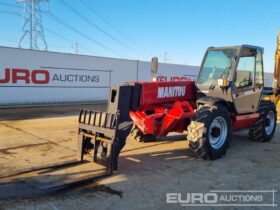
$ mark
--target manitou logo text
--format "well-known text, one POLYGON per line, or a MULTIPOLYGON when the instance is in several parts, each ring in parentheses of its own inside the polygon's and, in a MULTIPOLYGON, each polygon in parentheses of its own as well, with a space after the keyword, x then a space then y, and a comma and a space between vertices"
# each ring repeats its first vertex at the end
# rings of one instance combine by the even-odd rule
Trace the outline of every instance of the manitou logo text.
POLYGON ((170 87, 158 87, 158 98, 162 98, 179 97, 184 97, 186 93, 186 87, 184 86, 172 86, 170 87))

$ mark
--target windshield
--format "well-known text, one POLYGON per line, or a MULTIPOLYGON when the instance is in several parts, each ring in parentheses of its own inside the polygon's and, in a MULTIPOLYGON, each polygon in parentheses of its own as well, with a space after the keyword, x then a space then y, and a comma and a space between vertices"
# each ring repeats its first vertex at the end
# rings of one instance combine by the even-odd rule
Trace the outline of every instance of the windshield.
POLYGON ((234 64, 237 53, 237 49, 226 49, 222 50, 209 50, 207 54, 198 77, 197 84, 206 86, 210 86, 215 84, 219 81, 217 79, 226 78, 230 81, 232 70, 232 68, 234 64))

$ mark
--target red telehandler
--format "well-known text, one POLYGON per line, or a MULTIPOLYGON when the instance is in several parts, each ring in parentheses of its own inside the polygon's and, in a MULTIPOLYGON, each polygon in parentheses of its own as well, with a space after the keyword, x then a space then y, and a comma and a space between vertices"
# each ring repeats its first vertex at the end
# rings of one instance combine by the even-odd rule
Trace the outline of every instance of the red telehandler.
MULTIPOLYGON (((196 81, 164 82, 131 82, 123 85, 111 87, 108 102, 107 112, 88 110, 81 110, 79 117, 78 160, 50 166, 39 167, 17 172, 0 178, 5 178, 13 184, 16 179, 17 183, 24 173, 29 180, 20 183, 27 183, 28 187, 27 193, 49 193, 97 180, 113 173, 118 167, 118 157, 128 138, 140 141, 151 141, 160 136, 165 136, 170 132, 181 132, 185 131, 189 146, 200 158, 208 160, 218 159, 224 155, 229 146, 233 130, 249 129, 249 135, 252 140, 260 142, 265 142, 272 139, 276 128, 277 116, 275 103, 270 101, 271 91, 264 91, 263 62, 263 49, 255 46, 243 45, 230 47, 211 47, 207 49, 196 81), (38 183, 36 178, 32 181, 32 176, 45 177, 52 177, 51 183, 38 183), (87 161, 81 164, 84 159, 85 155, 97 164, 95 170, 92 170, 92 163, 87 161), (65 173, 66 177, 62 178, 56 174, 65 173)), ((157 69, 157 59, 153 59, 151 72, 155 73, 157 69)), ((3 186, 9 186, 6 179, 3 186)), ((16 194, 21 191, 15 190, 16 194)))
MULTIPOLYGON (((187 129, 187 139, 190 147, 200 158, 210 160, 222 157, 229 146, 233 130, 249 129, 249 136, 253 141, 264 142, 271 140, 276 129, 277 116, 275 104, 269 101, 262 100, 264 95, 263 48, 254 46, 243 45, 228 47, 211 47, 207 49, 196 81, 166 82, 131 82, 120 86, 112 87, 109 95, 107 112, 101 112, 89 110, 80 111, 79 124, 78 157, 82 161, 85 154, 93 151, 93 161, 97 162, 99 157, 105 159, 108 175, 117 169, 117 162, 120 151, 124 147, 127 137, 140 141, 149 141, 161 136, 165 136, 170 132, 182 132, 187 129)), ((154 61, 151 68, 155 70, 153 66, 158 66, 154 61)))

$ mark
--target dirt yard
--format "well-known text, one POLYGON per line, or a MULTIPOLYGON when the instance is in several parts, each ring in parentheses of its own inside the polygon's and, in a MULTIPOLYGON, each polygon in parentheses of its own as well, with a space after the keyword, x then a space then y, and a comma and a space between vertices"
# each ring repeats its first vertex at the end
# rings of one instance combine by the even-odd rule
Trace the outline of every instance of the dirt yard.
MULTIPOLYGON (((205 161, 198 159, 188 148, 183 136, 170 137, 147 143, 141 143, 129 141, 122 152, 119 164, 119 170, 113 176, 105 178, 97 182, 79 186, 52 194, 34 194, 27 196, 32 189, 22 187, 24 181, 7 182, 5 176, 28 169, 48 165, 63 163, 75 160, 76 156, 77 124, 79 106, 68 107, 4 110, 0 110, 0 178, 0 209, 125 209, 181 209, 180 204, 166 204, 166 193, 206 193, 212 190, 276 190, 274 204, 280 204, 280 137, 280 127, 279 124, 274 139, 267 143, 258 143, 250 141, 246 131, 235 133, 227 154, 221 159, 214 161, 205 161)), ((58 171, 54 170, 53 175, 44 176, 44 173, 38 173, 36 177, 32 177, 32 183, 42 182, 47 184, 58 176, 61 181, 69 176, 85 173, 95 169, 91 163, 81 166, 77 166, 74 171, 58 171)), ((105 110, 105 105, 96 105, 87 108, 105 110)), ((271 207, 250 207, 254 209, 268 209, 271 207)), ((223 207, 227 209, 240 209, 237 207, 223 207)), ((272 203, 272 197, 268 194, 267 199, 272 203)), ((193 209, 200 209, 200 206, 193 209)), ((26 177, 27 182, 30 177, 26 177)), ((207 207, 211 209, 215 207, 207 207)))

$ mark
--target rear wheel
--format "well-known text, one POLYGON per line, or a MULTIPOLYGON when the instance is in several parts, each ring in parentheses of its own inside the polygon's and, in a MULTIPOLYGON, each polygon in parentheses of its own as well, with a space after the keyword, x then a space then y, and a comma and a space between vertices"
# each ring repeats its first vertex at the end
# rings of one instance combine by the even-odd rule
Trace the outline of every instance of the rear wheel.
POLYGON ((251 140, 261 142, 265 142, 270 141, 273 137, 275 130, 277 121, 277 117, 275 104, 269 101, 262 101, 259 110, 260 117, 256 123, 250 128, 249 133, 251 140))
POLYGON ((197 155, 203 159, 217 159, 221 157, 225 154, 228 147, 229 147, 229 143, 231 138, 231 119, 229 113, 227 109, 221 105, 215 105, 211 106, 201 106, 198 110, 195 118, 188 127, 188 135, 187 137, 189 141, 189 146, 197 155))

